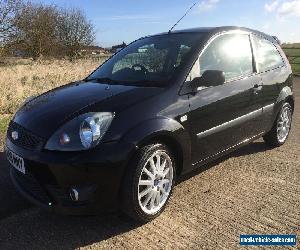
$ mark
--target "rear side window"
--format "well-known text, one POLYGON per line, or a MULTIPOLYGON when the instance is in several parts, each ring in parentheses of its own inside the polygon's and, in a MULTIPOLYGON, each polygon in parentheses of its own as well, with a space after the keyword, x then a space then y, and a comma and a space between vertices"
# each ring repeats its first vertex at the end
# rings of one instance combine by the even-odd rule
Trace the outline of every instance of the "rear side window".
POLYGON ((224 72, 226 81, 245 75, 253 73, 252 53, 249 36, 248 34, 225 34, 220 36, 213 40, 205 50, 200 57, 200 72, 201 76, 206 70, 220 70, 224 72))
POLYGON ((256 59, 258 67, 259 72, 263 72, 279 67, 283 65, 283 60, 277 49, 273 43, 263 38, 257 37, 258 36, 253 36, 254 38, 254 42, 256 50, 256 59))

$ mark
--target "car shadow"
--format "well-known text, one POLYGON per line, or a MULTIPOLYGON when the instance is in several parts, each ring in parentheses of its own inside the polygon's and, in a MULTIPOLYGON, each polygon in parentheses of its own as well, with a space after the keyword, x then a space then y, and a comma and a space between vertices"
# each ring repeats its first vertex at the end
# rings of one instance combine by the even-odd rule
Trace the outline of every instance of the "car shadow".
POLYGON ((19 194, 15 189, 10 179, 8 164, 4 153, 0 151, 0 244, 0 248, 11 249, 16 247, 30 249, 73 249, 95 243, 129 231, 142 225, 142 224, 134 222, 127 217, 118 212, 102 214, 98 216, 70 216, 54 214, 44 211, 32 205, 24 199, 19 194), (23 234, 14 236, 13 232, 17 230, 23 234), (34 239, 36 240, 28 242, 26 239, 34 239))
POLYGON ((8 164, 6 160, 5 154, 4 152, 0 152, 0 206, 0 219, 2 219, 20 211, 28 208, 32 206, 24 199, 23 199, 15 189, 11 181, 10 176, 8 164))
POLYGON ((46 212, 38 208, 34 208, 15 215, 8 218, 4 221, 6 227, 4 231, 0 222, 1 227, 0 230, 0 249, 76 249, 104 241, 142 226, 142 224, 134 222, 120 213, 108 213, 97 216, 74 216, 60 215, 46 212), (15 231, 20 232, 20 234, 14 234, 15 231))
MULTIPOLYGON (((0 152, 0 200, 2 205, 0 207, 0 246, 6 249, 10 249, 16 247, 30 249, 73 249, 97 243, 140 227, 142 224, 136 223, 119 213, 109 213, 96 216, 66 216, 49 213, 28 204, 14 189, 10 181, 7 164, 3 153, 0 152), (23 233, 17 235, 13 233, 16 230, 23 233), (28 239, 35 239, 29 241, 28 239)), ((220 158, 179 179, 180 182, 209 169, 224 161, 230 157, 237 157, 249 154, 254 154, 270 149, 261 142, 254 142, 226 156, 220 158)))
POLYGON ((230 157, 237 157, 247 155, 254 154, 267 151, 270 150, 274 149, 273 148, 269 146, 263 141, 255 141, 251 143, 245 146, 244 146, 237 150, 233 152, 228 155, 230 157))
POLYGON ((208 170, 213 167, 214 167, 228 159, 232 157, 239 157, 247 155, 254 154, 267 151, 272 149, 273 148, 267 145, 262 141, 255 141, 247 145, 243 146, 235 151, 232 152, 208 163, 196 169, 185 175, 178 178, 177 183, 180 183, 185 181, 190 178, 208 170))

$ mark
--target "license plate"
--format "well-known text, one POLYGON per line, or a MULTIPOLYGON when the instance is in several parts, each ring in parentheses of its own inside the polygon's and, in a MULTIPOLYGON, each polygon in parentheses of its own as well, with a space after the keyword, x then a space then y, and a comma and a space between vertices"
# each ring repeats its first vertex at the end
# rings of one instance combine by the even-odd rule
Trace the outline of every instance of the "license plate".
POLYGON ((26 173, 26 171, 24 163, 24 159, 13 152, 11 150, 7 149, 6 148, 6 152, 7 158, 9 162, 15 169, 24 174, 26 173))

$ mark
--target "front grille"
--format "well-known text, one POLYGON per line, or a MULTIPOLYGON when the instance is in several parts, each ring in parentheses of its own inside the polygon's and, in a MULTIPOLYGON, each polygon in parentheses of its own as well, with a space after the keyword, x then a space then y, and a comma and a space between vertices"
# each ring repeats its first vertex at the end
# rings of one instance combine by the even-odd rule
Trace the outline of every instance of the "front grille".
POLYGON ((18 124, 14 122, 11 122, 8 129, 7 134, 8 137, 12 143, 23 148, 36 151, 41 150, 44 144, 44 140, 38 136, 29 131, 18 124), (12 134, 15 130, 18 134, 18 139, 14 139, 12 138, 12 134))
POLYGON ((11 168, 12 174, 16 181, 25 192, 29 194, 37 200, 43 203, 48 205, 51 201, 49 197, 46 192, 34 177, 32 174, 28 173, 24 174, 20 173, 12 167, 11 168))

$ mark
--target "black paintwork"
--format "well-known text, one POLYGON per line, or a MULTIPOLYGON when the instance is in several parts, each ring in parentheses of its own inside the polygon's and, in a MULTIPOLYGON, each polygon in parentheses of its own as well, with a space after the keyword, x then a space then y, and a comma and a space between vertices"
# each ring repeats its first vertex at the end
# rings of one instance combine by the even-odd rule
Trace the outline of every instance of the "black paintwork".
MULTIPOLYGON (((8 137, 5 144, 9 149, 24 158, 27 171, 37 179, 42 188, 53 201, 51 205, 44 204, 49 209, 70 213, 93 212, 118 206, 119 191, 128 162, 141 146, 152 140, 165 142, 172 149, 177 161, 177 174, 182 175, 223 154, 229 152, 269 131, 283 102, 289 99, 293 101, 292 84, 292 73, 288 61, 274 38, 263 33, 245 28, 233 27, 220 27, 216 28, 203 28, 178 31, 171 33, 205 33, 195 54, 190 57, 184 69, 173 82, 165 87, 151 87, 101 83, 94 81, 87 82, 81 81, 64 86, 48 92, 32 100, 21 108, 16 114, 13 121, 47 141, 52 134, 66 122, 80 114, 95 111, 114 111, 116 115, 109 129, 97 147, 87 151, 69 152, 49 151, 45 149, 35 152, 16 146, 8 137), (285 62, 285 66, 263 73, 254 72, 249 76, 217 86, 194 92, 185 80, 193 64, 208 41, 217 34, 233 30, 238 30, 262 36, 276 44, 285 62), (71 187, 90 186, 97 185, 90 200, 82 204, 78 204, 71 201, 68 196, 68 192, 71 187), (223 124, 222 130, 204 137, 199 138, 197 134, 223 124), (254 112, 255 116, 250 119, 238 119, 254 112), (187 115, 187 121, 179 120, 183 115, 187 115), (271 104, 275 105, 268 109, 263 107, 271 104)), ((39 205, 43 204, 20 185, 12 173, 14 182, 24 195, 39 205)), ((168 32, 156 36, 168 36, 168 32)))

